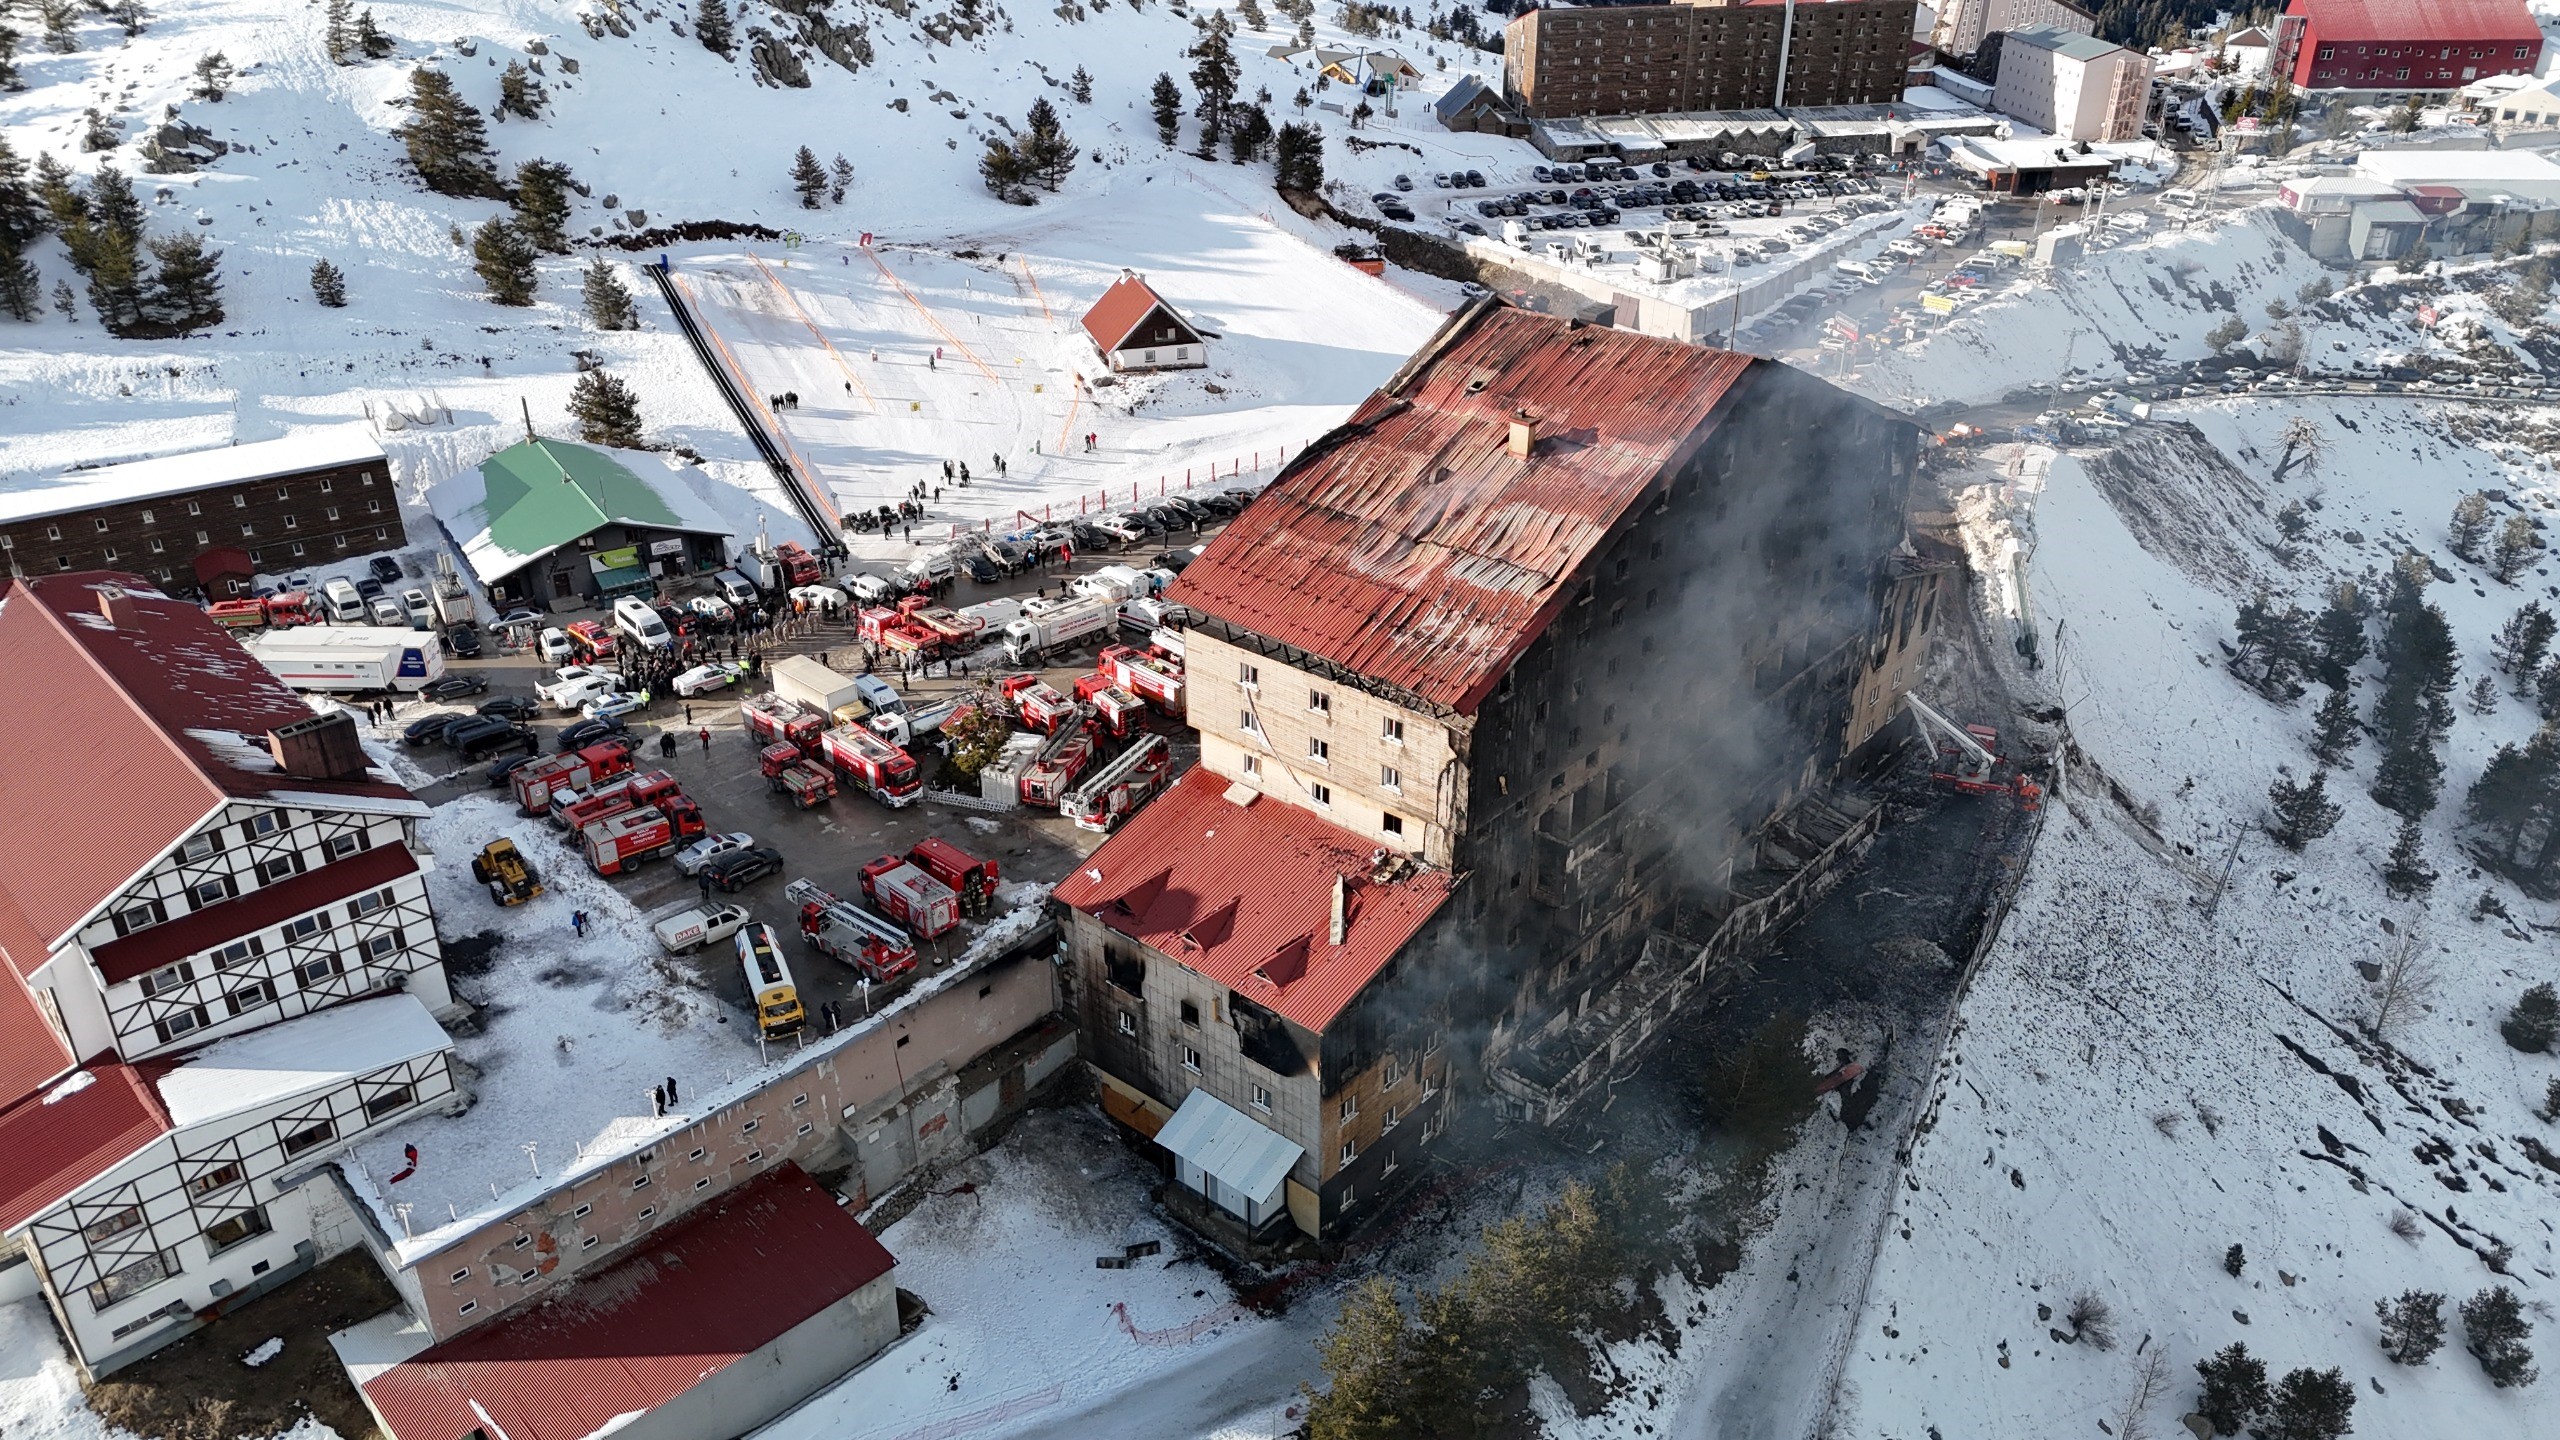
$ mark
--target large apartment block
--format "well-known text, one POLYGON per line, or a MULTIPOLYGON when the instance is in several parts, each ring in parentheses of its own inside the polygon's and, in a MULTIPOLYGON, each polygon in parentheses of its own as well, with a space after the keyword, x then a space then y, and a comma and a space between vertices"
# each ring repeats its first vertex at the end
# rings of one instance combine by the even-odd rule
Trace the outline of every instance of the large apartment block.
POLYGON ((2088 35, 2045 29, 2025 29, 2004 35, 1991 105, 1999 111, 2062 140, 2105 143, 2140 140, 2153 69, 2150 56, 2088 35))
POLYGON ((1931 46, 1947 54, 1960 57, 1974 55, 1990 35, 2035 28, 2085 35, 2095 34, 2095 15, 2064 0, 1943 0, 1936 12, 1930 36, 1931 46))
POLYGON ((1890 102, 1899 98, 1905 85, 1915 12, 1914 0, 1807 0, 1790 7, 1777 0, 1690 0, 1676 4, 1531 10, 1508 23, 1505 35, 1505 92, 1511 103, 1533 118, 1660 113, 1890 102))
POLYGON ((1836 785, 1890 720, 1933 625, 1942 575, 1907 552, 1903 508, 1917 441, 1910 423, 1792 370, 1748 357, 1485 304, 1462 313, 1341 428, 1309 448, 1187 569, 1171 595, 1192 609, 1185 663, 1202 763, 1095 852, 1056 892, 1068 913, 1070 996, 1108 1112, 1167 1152, 1177 1207, 1209 1230, 1260 1243, 1285 1232, 1337 1237, 1409 1180, 1463 1093, 1543 1123, 1558 1117, 1744 943, 1786 917, 1820 873, 1874 827, 1877 807, 1836 785))

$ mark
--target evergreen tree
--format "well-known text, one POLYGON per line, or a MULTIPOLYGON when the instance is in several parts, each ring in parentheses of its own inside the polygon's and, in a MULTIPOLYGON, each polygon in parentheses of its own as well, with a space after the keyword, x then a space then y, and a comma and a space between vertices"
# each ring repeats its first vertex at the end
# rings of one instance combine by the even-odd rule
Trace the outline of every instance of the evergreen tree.
POLYGON ((1090 104, 1092 99, 1092 78, 1083 66, 1079 65, 1070 78, 1069 90, 1072 98, 1079 104, 1090 104))
POLYGON ((791 170, 792 187, 803 209, 815 210, 820 208, 828 185, 828 173, 811 149, 804 145, 797 150, 791 170))
POLYGON ((637 329, 636 309, 631 294, 612 267, 599 255, 593 258, 583 277, 583 301, 590 322, 602 331, 637 329))
POLYGON ((1179 120, 1182 103, 1181 92, 1169 75, 1160 73, 1150 89, 1150 110, 1162 144, 1171 148, 1179 138, 1179 120))
POLYGON ((189 97, 202 102, 217 103, 223 99, 236 78, 236 70, 222 53, 217 51, 201 57, 194 69, 194 81, 189 97))
POLYGON ((1280 127, 1275 137, 1275 182, 1278 189, 1312 194, 1321 189, 1324 180, 1322 130, 1311 123, 1291 123, 1280 127))
POLYGON ((138 333, 145 324, 145 290, 137 239, 122 230, 105 230, 84 248, 88 298, 101 323, 112 335, 129 336, 138 333))
POLYGON ((567 166, 541 159, 525 161, 516 170, 516 188, 512 204, 515 225, 540 252, 565 255, 570 250, 565 228, 572 205, 570 197, 573 178, 567 166))
POLYGON ((979 166, 982 179, 990 192, 1007 203, 1025 205, 1037 203, 1026 186, 1032 172, 1030 164, 1015 145, 1001 137, 989 136, 979 166))
POLYGON ((638 449, 643 442, 642 423, 634 394, 624 382, 598 368, 582 373, 574 385, 569 405, 570 414, 579 422, 581 439, 587 443, 625 449, 638 449))
POLYGON ((357 54, 357 42, 352 20, 353 0, 327 0, 324 23, 324 51, 333 64, 343 66, 350 64, 357 54))
POLYGON ((2526 1342, 2533 1330, 2513 1292, 2502 1285, 2483 1290, 2461 1305, 2459 1312, 2466 1332, 2466 1346, 2498 1389, 2529 1386, 2537 1376, 2526 1342))
POLYGON ((2280 776, 2268 792, 2274 812, 2274 823, 2268 827, 2271 835, 2288 850, 2299 852, 2311 841, 2323 837, 2333 829, 2342 812, 2340 807, 2328 799, 2325 790, 2325 770, 2316 770, 2308 782, 2298 785, 2288 777, 2280 776))
POLYGON ((527 120, 537 120, 548 99, 546 90, 534 77, 522 60, 509 62, 500 77, 500 98, 493 112, 495 118, 502 120, 511 114, 527 120))
POLYGON ((839 205, 843 203, 855 179, 855 169, 851 161, 839 152, 830 165, 829 201, 830 205, 839 205))
POLYGON ((140 36, 144 31, 149 12, 140 0, 116 0, 108 11, 109 16, 116 21, 123 35, 128 39, 140 36))
POLYGON ((375 59, 389 58, 396 48, 393 42, 377 28, 369 6, 359 13, 355 27, 354 37, 357 50, 366 58, 375 59))
MULTIPOLYGON (((2501 1034, 2514 1049, 2526 1053, 2548 1053, 2556 1037, 2560 1039, 2560 994, 2550 982, 2541 982, 2527 989, 2500 1023, 2501 1034)), ((2470 1321, 2466 1307, 2466 1324, 2470 1321)))
POLYGON ((2542 664, 2559 623, 2539 601, 2529 602, 2503 625, 2493 644, 2493 658, 2498 669, 2512 678, 2519 694, 2523 694, 2542 664))
POLYGON ((2238 646, 2233 666, 2246 679, 2250 670, 2256 670, 2253 686, 2273 700, 2289 700, 2303 693, 2296 677, 2318 664, 2313 642, 2313 619, 2297 606, 2275 611, 2262 591, 2240 607, 2236 624, 2238 646))
POLYGON ((1266 29, 1266 17, 1257 0, 1239 0, 1237 11, 1238 17, 1246 27, 1255 30, 1266 29))
POLYGON ((2494 713, 2498 707, 2501 692, 2494 679, 2486 675, 2477 677, 2467 700, 2467 708, 2475 715, 2484 716, 2494 713))
POLYGON ((2236 1342, 2196 1365, 2203 1384, 2196 1408, 2218 1436, 2234 1436, 2267 1406, 2271 1396, 2264 1362, 2249 1354, 2244 1342, 2236 1342))
POLYGON ((87 188, 86 213, 97 228, 122 232, 139 242, 147 229, 143 207, 129 177, 111 164, 101 164, 87 188))
POLYGON ((1307 1434, 1314 1440, 1384 1440, 1414 1433, 1410 1410, 1412 1362, 1421 1335, 1385 1278, 1373 1275, 1346 1297, 1338 1316, 1319 1342, 1317 1358, 1328 1383, 1323 1393, 1307 1388, 1307 1434))
POLYGON ((114 150, 121 142, 121 135, 102 110, 93 106, 84 110, 80 141, 83 152, 96 153, 114 150))
POLYGON ((49 230, 51 222, 43 204, 29 183, 27 164, 8 144, 4 136, 0 136, 0 242, 21 248, 49 230))
POLYGON ((2409 1289, 2392 1301, 2376 1301, 2383 1353, 2396 1364, 2411 1366, 2427 1364, 2445 1338, 2445 1323, 2442 1311, 2445 1295, 2409 1289))
POLYGON ((2510 515, 2500 530, 2492 558, 2492 571, 2501 583, 2512 583, 2531 561, 2541 547, 2541 542, 2530 519, 2521 513, 2510 515))
POLYGON ((67 54, 78 52, 79 44, 76 28, 77 12, 69 0, 46 0, 37 9, 43 22, 45 48, 52 53, 67 54))
POLYGON ((703 47, 728 59, 735 47, 730 15, 725 0, 700 0, 694 20, 695 34, 703 47))
POLYGON ((2466 493, 2458 502, 2453 512, 2449 530, 2450 548, 2461 558, 2476 563, 2481 560, 2481 547, 2489 533, 2490 502, 2483 492, 2466 493))
POLYGON ((41 279, 34 265, 24 257, 18 242, 0 234, 0 311, 16 321, 31 322, 40 316, 42 305, 41 279))
POLYGON ((461 98, 449 75, 422 65, 411 72, 410 117, 394 132, 403 142, 412 165, 430 190, 446 195, 495 197, 499 188, 481 114, 461 98))
POLYGON ((2383 872, 2386 888, 2395 898, 2409 898, 2430 893, 2438 874, 2425 862, 2419 821, 2414 817, 2403 817, 2383 872))
POLYGON ((17 48, 22 38, 16 30, 0 24, 0 93, 13 93, 26 89, 16 63, 17 48))
POLYGON ((2315 732, 2312 751, 2323 767, 2340 766, 2357 745, 2361 735, 2358 715, 2350 696, 2342 689, 2331 689, 2314 715, 2315 732))
POLYGON ((515 225, 502 217, 484 222, 474 234, 472 245, 474 269, 486 286, 491 302, 503 306, 522 307, 534 304, 536 281, 536 248, 515 225))
POLYGON ((2504 744, 2491 757, 2465 797, 2466 819, 2498 842, 2500 870, 2530 869, 2530 861, 2521 853, 2527 834, 2537 826, 2560 823, 2560 811, 2555 811, 2555 802, 2560 802, 2560 742, 2548 724, 2523 746, 2504 744))
POLYGON ((1311 20, 1302 18, 1297 23, 1294 38, 1295 43, 1301 48, 1312 48, 1315 38, 1311 20))
POLYGON ((2535 676, 2534 689, 2537 712, 2546 722, 2560 720, 2560 661, 2547 665, 2535 676))
POLYGON ((77 302, 75 294, 67 281, 58 279, 51 293, 51 301, 54 309, 67 320, 77 320, 77 302))
POLYGON ((310 275, 310 285, 317 303, 327 308, 343 308, 348 304, 343 274, 330 260, 323 258, 314 262, 310 275))
POLYGON ((1259 104, 1241 107, 1229 135, 1231 158, 1238 164, 1256 161, 1271 144, 1274 128, 1265 110, 1259 104))
POLYGON ((2273 1396, 2267 1426, 2255 1433, 2263 1440, 2334 1440, 2351 1433, 2356 1392, 2337 1367, 2318 1372, 2305 1367, 2289 1372, 2277 1386, 2273 1396))
POLYGON ((196 233, 186 231, 152 240, 149 247, 156 263, 145 308, 149 322, 180 334, 220 324, 226 316, 221 301, 219 267, 221 252, 208 250, 196 233))
POLYGON ((1055 193, 1076 164, 1080 152, 1064 135, 1057 112, 1046 99, 1034 100, 1027 117, 1028 133, 1019 144, 1018 151, 1026 177, 1055 193))
POLYGON ((87 218, 87 202, 85 194, 75 185, 67 168, 49 152, 39 153, 32 169, 34 194, 44 207, 53 228, 61 232, 87 218))

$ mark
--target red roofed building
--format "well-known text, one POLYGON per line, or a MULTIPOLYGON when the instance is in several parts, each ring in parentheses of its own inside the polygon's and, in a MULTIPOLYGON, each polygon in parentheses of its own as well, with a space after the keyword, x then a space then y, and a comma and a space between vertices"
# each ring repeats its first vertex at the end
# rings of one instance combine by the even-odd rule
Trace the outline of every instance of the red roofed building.
POLYGON ((400 1355, 424 1336, 401 1312, 332 1337, 372 1412, 390 1440, 580 1440, 609 1432, 623 1440, 723 1440, 755 1429, 880 1352, 900 1334, 892 1257, 877 1239, 796 1166, 786 1163, 664 1231, 643 1250, 530 1308, 414 1354, 400 1355))
POLYGON ((2522 0, 2290 0, 2275 24, 2276 66, 2297 88, 2391 92, 2449 91, 2487 76, 2536 73, 2544 37, 2522 0))
POLYGON ((1201 766, 1132 819, 1063 884, 1081 1025, 1111 1113, 1166 1146, 1181 1182, 1260 1233, 1275 1222, 1260 1188, 1286 1162, 1285 1208, 1303 1231, 1331 1237, 1404 1181, 1445 1122, 1450 1065, 1488 1078, 1510 1113, 1552 1121, 1579 1100, 1744 938, 1784 918, 1807 882, 1873 824, 1874 807, 1830 784, 1893 717, 1934 621, 1939 573, 1906 554, 1903 511, 1917 431, 1901 418, 1770 361, 1514 310, 1488 300, 1460 314, 1339 429, 1307 448, 1186 570, 1167 595, 1195 613, 1184 640, 1188 720, 1200 732, 1201 766))
POLYGON ((1199 368, 1208 365, 1208 350, 1205 338, 1136 274, 1125 270, 1081 320, 1083 327, 1103 359, 1116 374, 1179 368, 1199 368))

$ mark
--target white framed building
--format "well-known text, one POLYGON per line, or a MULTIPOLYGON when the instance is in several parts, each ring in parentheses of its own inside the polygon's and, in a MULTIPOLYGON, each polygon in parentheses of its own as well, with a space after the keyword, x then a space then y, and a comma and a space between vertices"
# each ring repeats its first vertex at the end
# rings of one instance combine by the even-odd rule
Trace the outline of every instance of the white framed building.
POLYGON ((2001 113, 2064 141, 2102 143, 2139 140, 2153 68, 2149 56, 2091 36, 2043 28, 2017 30, 2004 36, 1991 106, 2001 113))

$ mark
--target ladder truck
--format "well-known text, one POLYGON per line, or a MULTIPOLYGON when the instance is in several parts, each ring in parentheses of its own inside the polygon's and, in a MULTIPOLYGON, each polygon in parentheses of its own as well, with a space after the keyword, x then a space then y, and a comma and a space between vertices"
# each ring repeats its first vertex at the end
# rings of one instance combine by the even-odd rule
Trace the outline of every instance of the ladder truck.
POLYGON ((853 966, 878 984, 909 972, 917 966, 914 946, 905 931, 890 922, 874 916, 803 878, 787 883, 784 897, 798 906, 802 934, 816 950, 853 966))
POLYGON ((1903 699, 1923 736, 1932 746, 1931 779, 1966 794, 2003 794, 2011 796, 2020 809, 2031 811, 2039 808, 2042 790, 1997 753, 1999 734, 1991 726, 1958 725, 1915 693, 1906 692, 1903 699))

